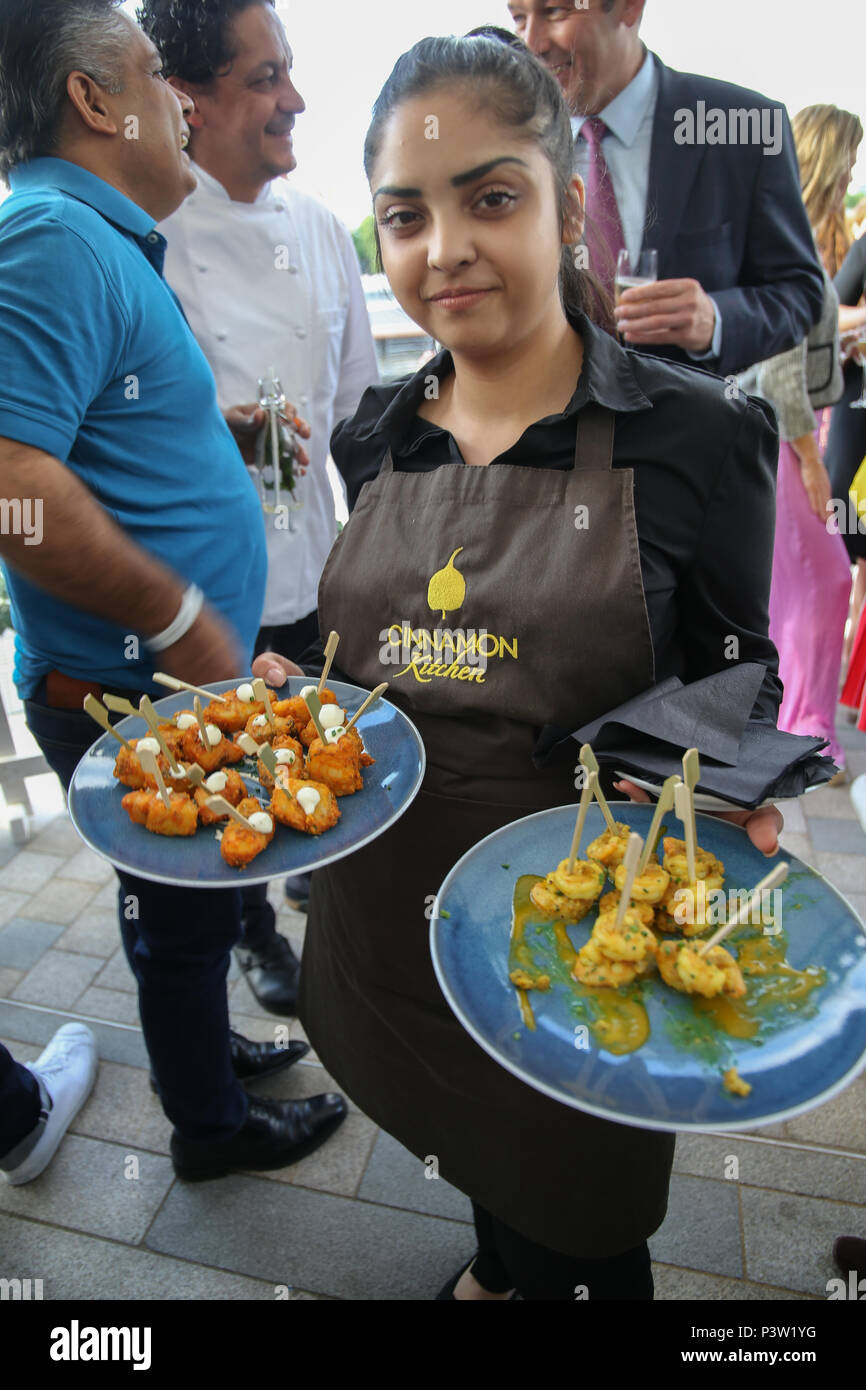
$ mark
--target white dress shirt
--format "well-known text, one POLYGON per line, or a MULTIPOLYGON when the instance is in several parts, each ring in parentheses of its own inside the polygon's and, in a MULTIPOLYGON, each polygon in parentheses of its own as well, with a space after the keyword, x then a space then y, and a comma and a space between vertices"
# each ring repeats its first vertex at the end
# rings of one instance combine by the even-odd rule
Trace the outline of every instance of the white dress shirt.
MULTIPOLYGON (((659 87, 658 71, 651 53, 646 51, 642 66, 630 83, 597 114, 608 128, 603 141, 603 155, 610 173, 627 250, 633 259, 640 251, 644 242, 653 128, 659 87)), ((589 144, 578 136, 587 116, 572 116, 571 121, 575 144, 575 171, 586 183, 589 160, 589 144)), ((688 353, 694 360, 701 361, 718 356, 721 350, 722 332, 721 312, 712 299, 715 313, 714 335, 709 350, 703 353, 688 353)))
MULTIPOLYGON (((354 245, 346 227, 317 200, 291 190, 282 178, 266 186, 254 203, 233 202, 221 184, 195 164, 198 188, 159 229, 168 241, 164 276, 180 300, 192 330, 214 372, 221 408, 257 401, 257 381, 274 366, 287 398, 311 427, 310 469, 298 482, 295 497, 304 505, 292 515, 293 533, 267 516, 268 580, 262 626, 292 624, 316 609, 319 576, 337 533, 334 496, 326 470, 331 432, 338 421, 353 414, 365 388, 380 379, 354 245)), ((207 459, 189 461, 200 470, 203 488, 208 486, 207 459)), ((243 537, 226 537, 227 564, 243 537)))

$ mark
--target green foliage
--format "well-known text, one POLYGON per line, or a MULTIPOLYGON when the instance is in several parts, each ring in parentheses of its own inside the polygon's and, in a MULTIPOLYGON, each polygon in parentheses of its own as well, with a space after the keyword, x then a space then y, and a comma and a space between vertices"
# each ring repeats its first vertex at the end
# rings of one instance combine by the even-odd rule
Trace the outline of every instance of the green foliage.
POLYGON ((374 274, 378 271, 375 236, 375 227, 373 215, 368 215, 352 235, 362 274, 374 274))

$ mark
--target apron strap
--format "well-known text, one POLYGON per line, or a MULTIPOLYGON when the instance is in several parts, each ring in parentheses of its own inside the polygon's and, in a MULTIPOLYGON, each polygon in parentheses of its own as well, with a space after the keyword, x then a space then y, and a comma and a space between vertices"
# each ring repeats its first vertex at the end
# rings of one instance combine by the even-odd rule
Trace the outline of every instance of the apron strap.
POLYGON ((610 471, 612 466, 615 414, 612 410, 595 402, 588 402, 578 414, 574 471, 610 471))
POLYGON ((383 474, 393 473, 394 469, 392 450, 389 445, 380 468, 380 475, 383 474))

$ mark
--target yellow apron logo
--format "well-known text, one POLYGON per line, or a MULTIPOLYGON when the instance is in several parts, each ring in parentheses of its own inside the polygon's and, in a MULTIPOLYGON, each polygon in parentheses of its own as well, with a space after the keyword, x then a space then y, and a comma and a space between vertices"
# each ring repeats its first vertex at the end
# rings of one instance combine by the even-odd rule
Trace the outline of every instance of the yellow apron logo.
POLYGON ((456 557, 464 547, 459 547, 452 554, 446 566, 434 574, 429 582, 427 596, 428 606, 432 609, 441 611, 442 620, 445 620, 446 612, 460 607, 465 599, 466 585, 463 577, 453 564, 456 557))
MULTIPOLYGON (((484 683, 490 657, 518 659, 518 639, 495 636, 486 629, 414 629, 407 619, 380 631, 380 662, 384 665, 400 665, 404 668, 394 673, 393 679, 410 674, 420 683, 430 683, 434 678, 484 683)), ((457 547, 444 567, 433 574, 427 586, 427 605, 444 620, 447 612, 461 607, 466 597, 466 581, 453 562, 464 547, 457 547)))

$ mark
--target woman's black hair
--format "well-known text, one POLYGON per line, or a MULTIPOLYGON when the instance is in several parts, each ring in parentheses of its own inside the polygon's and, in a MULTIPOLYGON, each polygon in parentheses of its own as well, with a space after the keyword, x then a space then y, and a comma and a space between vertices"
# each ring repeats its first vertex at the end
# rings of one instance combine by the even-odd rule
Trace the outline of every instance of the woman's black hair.
MULTIPOLYGON (((458 82, 464 84, 482 108, 490 110, 502 125, 520 130, 537 143, 551 164, 554 173, 562 228, 569 210, 574 163, 573 136, 569 114, 556 80, 515 35, 488 25, 465 37, 432 37, 421 40, 400 57, 377 98, 364 146, 364 167, 369 180, 381 149, 385 125, 397 108, 406 101, 458 82)), ((560 291, 565 311, 584 314, 609 331, 614 331, 611 297, 589 270, 577 269, 575 248, 565 245, 561 252, 560 291)))

